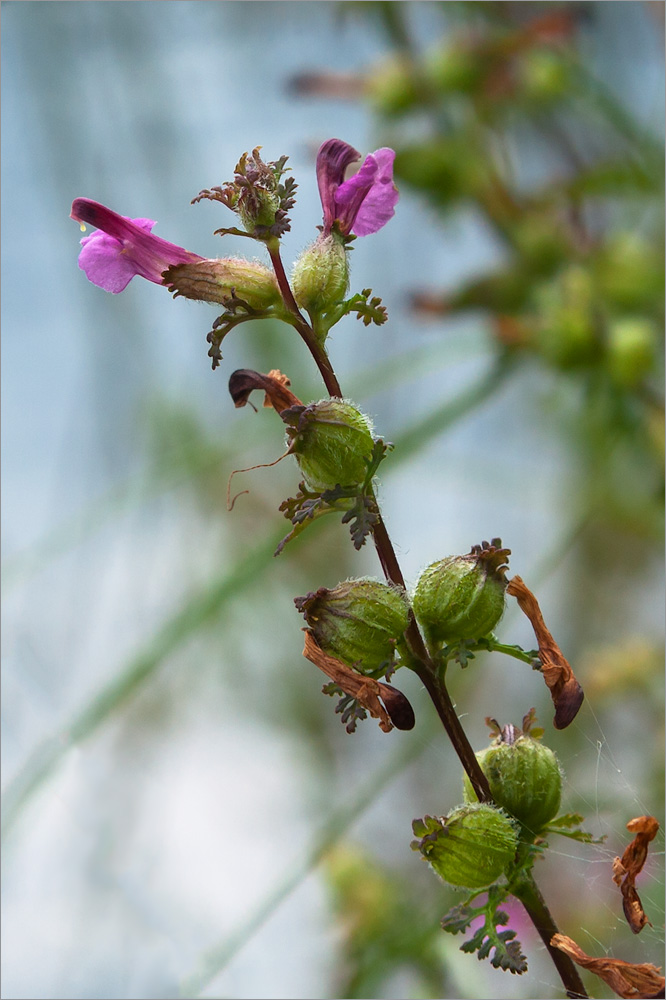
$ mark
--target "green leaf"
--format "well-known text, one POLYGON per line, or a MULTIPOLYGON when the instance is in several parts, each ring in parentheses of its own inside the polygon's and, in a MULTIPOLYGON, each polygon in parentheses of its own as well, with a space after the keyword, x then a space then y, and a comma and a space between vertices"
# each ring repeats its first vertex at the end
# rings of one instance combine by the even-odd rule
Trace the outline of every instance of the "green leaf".
POLYGON ((325 316, 325 331, 327 332, 343 317, 352 313, 357 313, 357 318, 363 320, 364 325, 368 326, 371 322, 378 326, 384 324, 388 318, 387 309, 382 305, 381 298, 374 296, 370 298, 372 289, 364 289, 361 293, 357 293, 328 311, 325 316))
POLYGON ((441 926, 446 932, 455 934, 464 932, 477 917, 484 916, 484 924, 461 946, 461 950, 467 953, 478 952, 478 959, 490 958, 491 963, 494 967, 516 974, 521 974, 527 971, 527 961, 522 952, 521 944, 516 938, 516 932, 512 930, 499 931, 498 928, 508 923, 509 918, 506 912, 498 909, 509 893, 508 887, 494 886, 489 889, 486 901, 477 907, 470 904, 480 893, 474 893, 468 900, 452 909, 441 921, 441 926))
POLYGON ((342 523, 349 523, 351 537, 355 548, 359 550, 363 545, 368 534, 372 533, 380 518, 378 506, 374 498, 363 495, 357 497, 353 508, 346 512, 342 519, 342 523))
POLYGON ((451 909, 441 920, 442 929, 449 933, 455 934, 464 932, 472 921, 482 912, 483 908, 475 908, 468 905, 470 900, 474 898, 474 895, 465 903, 459 904, 451 909))
MULTIPOLYGON (((386 443, 381 439, 375 439, 372 454, 369 459, 364 483, 359 487, 347 488, 337 485, 333 488, 319 492, 309 490, 304 482, 299 483, 299 491, 296 497, 289 498, 281 504, 279 510, 295 525, 294 530, 282 539, 274 555, 280 554, 287 543, 295 537, 313 520, 327 513, 334 512, 343 512, 342 523, 349 524, 351 537, 355 548, 359 550, 363 545, 368 534, 372 533, 380 518, 379 509, 371 487, 372 480, 379 465, 393 447, 391 443, 386 443)), ((299 414, 295 414, 293 419, 298 419, 299 414)), ((282 415, 286 423, 290 421, 282 415)))
POLYGON ((551 833, 555 833, 564 836, 582 843, 597 844, 602 844, 606 839, 606 834, 596 839, 591 833, 584 831, 580 828, 574 829, 584 822, 584 817, 580 814, 574 813, 560 815, 553 820, 541 831, 540 836, 544 837, 551 833))
POLYGON ((277 314, 270 309, 262 310, 254 309, 249 303, 233 294, 224 299, 225 312, 218 316, 213 323, 211 331, 207 335, 207 342, 211 345, 208 354, 212 361, 212 369, 216 370, 222 359, 220 348, 221 343, 228 333, 237 326, 247 321, 268 318, 277 314))
POLYGON ((325 495, 315 492, 309 491, 302 481, 297 497, 289 498, 280 505, 279 509, 294 526, 293 530, 281 539, 274 553, 275 556, 279 556, 287 544, 304 531, 307 526, 315 520, 327 514, 336 512, 336 507, 326 502, 325 495))
POLYGON ((372 290, 368 288, 363 290, 355 295, 345 303, 345 311, 342 315, 348 314, 355 311, 357 318, 363 320, 364 325, 368 326, 371 322, 378 326, 384 324, 388 318, 387 310, 382 304, 381 298, 376 296, 370 297, 372 290))

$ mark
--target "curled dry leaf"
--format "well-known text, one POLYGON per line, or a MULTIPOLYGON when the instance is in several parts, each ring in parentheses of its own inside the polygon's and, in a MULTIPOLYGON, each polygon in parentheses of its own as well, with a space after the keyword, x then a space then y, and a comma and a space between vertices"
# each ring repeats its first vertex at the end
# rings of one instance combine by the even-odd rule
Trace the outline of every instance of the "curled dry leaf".
POLYGON ((246 405, 253 390, 257 389, 265 391, 264 405, 272 406, 279 413, 295 405, 302 405, 301 401, 288 389, 289 379, 277 370, 273 370, 268 374, 264 374, 248 369, 240 369, 233 372, 229 380, 229 391, 236 407, 241 407, 246 405))
POLYGON ((305 630, 305 646, 302 655, 312 662, 323 672, 346 694, 356 699, 373 717, 378 719, 380 727, 384 732, 390 732, 393 727, 405 730, 413 728, 415 720, 413 711, 407 698, 394 687, 358 673, 336 658, 324 652, 318 644, 309 630, 305 630))
POLYGON ((507 593, 515 597, 521 609, 531 622, 537 641, 544 679, 550 691, 555 708, 554 726, 558 729, 564 729, 573 721, 583 701, 584 693, 571 668, 544 622, 537 600, 518 575, 508 582, 507 593))
POLYGON ((659 822, 653 816, 642 816, 631 819, 626 828, 636 835, 624 851, 622 858, 616 857, 613 863, 613 880, 621 887, 624 914, 631 929, 635 934, 639 933, 645 925, 650 923, 645 913, 635 886, 635 879, 644 866, 648 851, 648 845, 655 837, 659 829, 659 822))
POLYGON ((588 955, 570 938, 561 934, 556 934, 551 939, 551 946, 557 948, 566 954, 577 964, 600 977, 618 996, 627 1000, 649 1000, 653 998, 664 997, 665 979, 660 975, 661 969, 649 963, 636 964, 617 959, 605 958, 594 958, 588 955))

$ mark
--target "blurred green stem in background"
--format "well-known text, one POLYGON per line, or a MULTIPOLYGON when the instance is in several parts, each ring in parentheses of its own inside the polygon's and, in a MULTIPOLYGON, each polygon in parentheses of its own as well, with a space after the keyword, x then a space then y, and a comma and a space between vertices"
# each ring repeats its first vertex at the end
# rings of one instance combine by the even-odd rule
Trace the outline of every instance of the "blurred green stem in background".
POLYGON ((5 834, 11 828, 26 803, 52 775, 68 751, 91 735, 115 712, 123 707, 159 670, 175 650, 200 629, 213 623, 225 605, 255 581, 271 559, 280 535, 273 534, 245 554, 239 562, 209 582, 206 587, 187 598, 179 610, 159 629, 146 646, 124 669, 120 670, 65 728, 38 747, 9 784, 3 796, 2 830, 5 834))

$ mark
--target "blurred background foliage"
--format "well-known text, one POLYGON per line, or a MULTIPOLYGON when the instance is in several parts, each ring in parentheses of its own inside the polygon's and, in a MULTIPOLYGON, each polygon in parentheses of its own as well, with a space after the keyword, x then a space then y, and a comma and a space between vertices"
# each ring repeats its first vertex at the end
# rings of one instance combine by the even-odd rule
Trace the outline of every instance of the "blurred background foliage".
MULTIPOLYGON (((312 167, 318 142, 336 133, 361 149, 392 145, 402 199, 390 227, 353 248, 352 291, 370 284, 389 306, 389 325, 374 333, 346 321, 330 340, 343 387, 397 446, 381 470, 387 521, 410 581, 427 562, 500 533, 587 691, 583 711, 570 731, 552 732, 550 698, 525 665, 478 658, 451 683, 474 746, 485 745, 487 714, 516 723, 533 704, 566 771, 565 809, 583 812, 603 847, 553 843, 536 872, 559 926, 589 952, 658 963, 663 942, 663 834, 656 841, 639 890, 651 923, 637 940, 624 925, 609 863, 627 844, 626 821, 646 811, 663 818, 663 178, 661 3, 67 3, 4 4, 5 170, 4 566, 5 750, 5 977, 14 997, 291 996, 380 997, 557 997, 562 988, 518 906, 510 912, 531 964, 520 981, 480 964, 439 928, 439 919, 455 901, 409 850, 412 817, 445 812, 461 798, 459 767, 415 678, 397 677, 418 712, 414 733, 384 735, 369 721, 348 737, 305 660, 292 597, 356 574, 379 572, 372 551, 354 552, 340 524, 315 524, 276 561, 271 556, 287 526, 276 510, 298 480, 288 462, 239 477, 249 489, 229 515, 224 500, 230 471, 274 459, 283 449, 281 428, 268 412, 233 411, 223 385, 234 367, 282 368, 303 400, 321 396, 315 371, 290 330, 263 324, 229 340, 220 374, 208 371, 205 312, 137 282, 120 298, 101 295, 76 272, 76 233, 64 222, 72 197, 89 195, 131 216, 160 214, 159 235, 211 256, 248 248, 202 244, 201 233, 227 223, 185 204, 202 187, 228 178, 241 151, 262 142, 270 159, 287 152, 300 184, 291 255, 313 237, 319 214, 312 167), (29 234, 42 224, 58 254, 42 284, 35 283, 29 234)), ((531 632, 510 608, 500 638, 532 648, 531 632)))

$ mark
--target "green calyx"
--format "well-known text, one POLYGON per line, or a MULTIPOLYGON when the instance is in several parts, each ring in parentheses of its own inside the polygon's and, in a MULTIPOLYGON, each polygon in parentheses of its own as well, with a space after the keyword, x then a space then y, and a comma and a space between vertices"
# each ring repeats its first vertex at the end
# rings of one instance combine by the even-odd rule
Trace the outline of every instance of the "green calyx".
MULTIPOLYGON (((561 798, 562 775, 556 754, 531 735, 512 726, 506 726, 490 746, 475 755, 488 782, 493 800, 521 825, 524 833, 534 837, 558 814, 561 798)), ((473 803, 478 799, 466 774, 464 778, 464 797, 466 802, 473 803)))
POLYGON ((262 311, 275 306, 282 301, 274 273, 262 263, 236 258, 202 260, 173 266, 166 272, 165 283, 175 297, 181 296, 191 299, 228 305, 234 300, 247 304, 251 309, 262 311))
POLYGON ((327 399, 310 405, 300 410, 287 411, 287 434, 291 452, 296 458, 308 487, 316 491, 330 490, 338 486, 357 489, 365 483, 373 459, 374 443, 368 419, 350 403, 336 399, 327 399))
POLYGON ((506 582, 504 578, 510 549, 501 548, 501 539, 497 538, 473 547, 469 554, 461 556, 451 556, 433 563, 424 570, 417 583, 413 597, 413 606, 416 617, 423 629, 431 649, 436 649, 447 643, 481 638, 493 630, 504 612, 506 582))
POLYGON ((518 832, 512 820, 499 809, 487 804, 470 804, 457 807, 440 819, 429 816, 413 822, 414 833, 419 839, 412 842, 411 849, 419 851, 441 878, 452 886, 471 889, 486 888, 501 878, 513 865, 518 845, 518 832))
POLYGON ((344 238, 334 231, 326 235, 320 235, 316 241, 303 252, 295 264, 292 276, 292 285, 296 301, 300 308, 305 309, 315 325, 317 318, 340 304, 343 300, 347 291, 349 279, 349 271, 344 238))
POLYGON ((397 644, 408 626, 408 607, 405 595, 395 588, 376 580, 365 578, 345 581, 333 589, 321 588, 316 592, 295 599, 296 607, 304 616, 319 646, 326 652, 362 673, 371 674, 393 663, 397 644))

